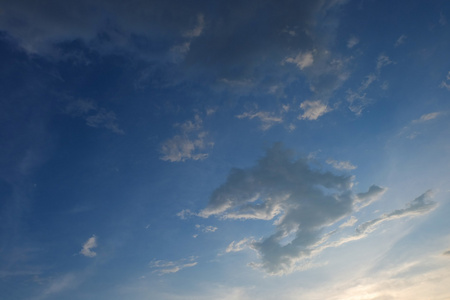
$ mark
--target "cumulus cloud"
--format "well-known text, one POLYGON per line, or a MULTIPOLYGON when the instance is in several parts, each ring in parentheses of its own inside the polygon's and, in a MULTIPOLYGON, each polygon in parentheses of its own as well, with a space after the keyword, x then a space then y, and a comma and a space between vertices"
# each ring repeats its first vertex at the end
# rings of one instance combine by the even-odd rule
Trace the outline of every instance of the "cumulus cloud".
POLYGON ((195 266, 199 263, 196 261, 197 257, 189 257, 189 258, 176 261, 156 260, 151 261, 149 265, 151 267, 150 268, 154 269, 153 272, 161 276, 164 275, 178 272, 182 270, 183 269, 193 267, 195 266))
POLYGON ((87 257, 94 257, 98 254, 91 249, 98 247, 97 246, 97 237, 94 235, 90 238, 84 243, 80 252, 83 255, 87 257))
POLYGON ((207 132, 203 130, 202 120, 198 114, 193 121, 189 120, 184 123, 174 125, 178 127, 181 133, 163 142, 160 149, 162 155, 160 159, 165 161, 176 162, 182 162, 189 159, 196 160, 202 160, 208 157, 208 153, 202 152, 207 148, 212 147, 214 143, 206 141, 207 136, 207 132))
POLYGON ((376 226, 383 222, 395 219, 411 216, 417 215, 421 215, 427 213, 435 208, 437 204, 436 202, 431 200, 433 196, 432 190, 428 190, 428 191, 408 203, 404 209, 398 209, 391 212, 392 213, 385 214, 380 217, 366 222, 358 226, 357 231, 359 233, 368 233, 374 230, 376 226))
POLYGON ((305 111, 298 118, 298 119, 303 120, 303 119, 310 120, 317 120, 318 118, 331 111, 331 110, 326 104, 319 100, 315 100, 317 101, 305 101, 300 104, 300 108, 305 111))
POLYGON ((258 111, 260 112, 246 112, 242 114, 235 116, 239 119, 242 119, 247 118, 251 120, 251 119, 258 118, 261 122, 261 129, 265 131, 266 130, 270 129, 271 127, 275 125, 283 122, 283 118, 272 113, 263 111, 258 111))
POLYGON ((351 162, 347 161, 339 161, 331 159, 327 159, 326 162, 328 164, 333 166, 333 168, 340 170, 353 170, 357 168, 357 166, 353 165, 351 162))

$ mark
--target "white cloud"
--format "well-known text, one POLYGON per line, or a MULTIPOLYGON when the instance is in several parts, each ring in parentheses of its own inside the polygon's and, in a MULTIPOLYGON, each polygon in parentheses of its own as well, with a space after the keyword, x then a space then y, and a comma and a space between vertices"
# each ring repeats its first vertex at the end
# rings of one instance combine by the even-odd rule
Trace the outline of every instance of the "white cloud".
POLYGON ((339 226, 339 228, 341 228, 350 227, 354 225, 358 220, 355 216, 351 216, 348 220, 339 226))
POLYGON ((214 143, 206 141, 207 133, 206 131, 202 131, 203 128, 201 116, 196 115, 194 121, 189 120, 181 124, 176 124, 174 125, 180 129, 181 133, 163 142, 160 149, 162 155, 160 159, 165 161, 176 162, 182 162, 189 159, 194 160, 202 160, 208 157, 208 154, 201 151, 208 147, 212 147, 214 143))
POLYGON ((249 247, 252 242, 254 242, 255 241, 247 238, 245 238, 237 242, 233 241, 229 244, 225 251, 227 253, 235 252, 239 252, 249 247))
POLYGON ((257 118, 262 122, 261 129, 265 131, 269 129, 273 126, 275 125, 283 122, 283 118, 280 116, 276 116, 272 113, 263 111, 258 111, 260 112, 252 112, 254 113, 246 112, 245 113, 235 116, 239 119, 242 119, 246 118, 251 119, 257 118))
POLYGON ((331 159, 329 159, 325 162, 328 164, 333 166, 333 168, 340 170, 352 170, 357 168, 358 167, 352 164, 348 161, 338 161, 331 159))
POLYGON ((359 43, 359 39, 354 36, 353 36, 348 40, 347 45, 348 48, 352 48, 358 44, 359 43))
POLYGON ((198 230, 204 233, 209 233, 214 232, 219 228, 209 225, 209 226, 197 224, 196 223, 195 228, 198 230))
POLYGON ((92 251, 92 249, 97 247, 97 237, 94 235, 91 237, 83 244, 82 248, 83 249, 79 252, 83 255, 87 257, 94 257, 98 254, 96 252, 92 251))
POLYGON ((419 119, 411 121, 414 123, 421 123, 435 119, 443 114, 443 112, 432 112, 434 113, 430 113, 422 115, 419 119))
POLYGON ((309 100, 305 101, 300 104, 300 108, 304 110, 304 113, 297 118, 301 120, 303 119, 310 120, 317 120, 318 118, 331 111, 332 109, 327 106, 328 105, 319 100, 313 101, 307 101, 309 100))
POLYGON ((377 60, 377 64, 376 67, 377 71, 379 71, 386 66, 387 66, 393 63, 388 56, 384 55, 385 54, 380 54, 377 60))
POLYGON ((153 273, 156 273, 161 276, 162 275, 179 272, 183 269, 196 266, 199 263, 196 261, 197 257, 189 257, 189 258, 176 261, 154 260, 149 264, 150 268, 154 269, 153 273))
POLYGON ((401 35, 396 41, 394 46, 397 47, 403 44, 405 41, 407 37, 406 35, 401 35))
POLYGON ((188 209, 183 209, 183 210, 176 214, 176 215, 181 218, 180 219, 184 220, 188 218, 190 216, 195 215, 197 215, 190 210, 188 209))
POLYGON ((293 57, 289 57, 285 58, 284 62, 295 64, 302 70, 307 67, 311 66, 314 62, 313 52, 306 52, 304 53, 300 52, 297 56, 293 57))

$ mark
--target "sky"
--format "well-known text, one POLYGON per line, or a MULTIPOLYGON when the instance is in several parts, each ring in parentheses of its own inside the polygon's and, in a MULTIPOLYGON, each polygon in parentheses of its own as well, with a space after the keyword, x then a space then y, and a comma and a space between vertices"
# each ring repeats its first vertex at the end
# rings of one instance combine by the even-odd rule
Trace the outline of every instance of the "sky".
POLYGON ((93 299, 166 300, 197 299, 239 300, 256 299, 271 300, 450 299, 450 2, 443 0, 292 0, 268 1, 93 0, 62 1, 0 0, 0 292, 2 300, 93 299))

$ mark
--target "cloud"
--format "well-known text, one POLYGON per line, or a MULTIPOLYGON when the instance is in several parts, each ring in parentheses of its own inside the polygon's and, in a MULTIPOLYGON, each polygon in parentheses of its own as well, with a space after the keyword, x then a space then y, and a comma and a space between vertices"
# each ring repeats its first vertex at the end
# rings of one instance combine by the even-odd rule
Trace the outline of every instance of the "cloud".
POLYGON ((430 113, 422 115, 419 119, 413 120, 412 123, 421 123, 435 119, 445 113, 443 112, 432 112, 434 113, 430 113))
POLYGON ((328 164, 333 166, 333 168, 340 170, 353 170, 357 168, 358 167, 352 164, 348 161, 338 161, 331 159, 329 159, 325 162, 328 164))
POLYGON ((180 219, 184 220, 193 215, 197 215, 195 213, 188 209, 183 209, 183 210, 176 214, 176 215, 181 218, 180 219))
POLYGON ((379 199, 387 190, 386 188, 375 185, 371 185, 373 186, 370 186, 368 191, 364 193, 359 193, 356 195, 355 206, 355 210, 357 211, 364 207, 365 207, 371 204, 379 199))
POLYGON ((354 225, 358 220, 355 216, 351 216, 348 220, 339 226, 339 228, 341 228, 350 227, 354 225))
POLYGON ((315 100, 317 101, 305 101, 300 104, 300 108, 304 110, 304 113, 297 118, 301 120, 303 119, 310 120, 317 120, 318 118, 331 111, 331 110, 326 104, 319 100, 315 100))
POLYGON ((178 272, 182 270, 183 269, 196 266, 199 263, 195 260, 198 258, 194 257, 189 257, 189 258, 176 261, 154 260, 149 264, 150 268, 154 269, 153 273, 156 273, 161 276, 164 275, 178 272))
POLYGON ((443 255, 448 256, 450 256, 450 250, 446 251, 443 253, 443 255))
POLYGON ((283 118, 280 116, 276 116, 272 113, 263 111, 258 111, 260 112, 253 112, 255 113, 248 112, 235 116, 239 119, 242 119, 247 118, 251 120, 252 119, 257 118, 262 122, 261 129, 265 131, 269 129, 273 126, 275 125, 283 122, 283 118))
POLYGON ((197 224, 196 223, 195 228, 198 230, 204 233, 209 233, 214 232, 219 228, 209 225, 209 226, 197 224))
POLYGON ((377 60, 376 70, 379 71, 383 68, 393 63, 388 56, 384 55, 385 54, 380 54, 377 60))
POLYGON ((98 254, 96 252, 92 251, 92 249, 97 247, 97 237, 94 235, 86 241, 83 245, 82 250, 79 252, 83 255, 87 257, 94 257, 98 254))
POLYGON ((371 232, 377 227, 376 226, 383 222, 395 219, 411 216, 417 215, 421 215, 427 213, 432 210, 437 206, 437 203, 431 200, 433 194, 431 190, 429 190, 412 201, 408 203, 404 209, 398 209, 391 212, 392 213, 385 214, 380 217, 364 223, 358 226, 357 231, 359 234, 371 232))
POLYGON ((257 240, 248 238, 230 243, 225 252, 238 252, 248 247, 256 251, 261 261, 250 265, 260 268, 272 275, 281 275, 316 265, 310 260, 315 256, 327 248, 335 247, 364 238, 379 224, 385 221, 409 216, 422 215, 432 210, 436 203, 430 200, 431 190, 425 193, 407 204, 406 208, 395 210, 376 219, 361 224, 349 236, 345 228, 354 226, 358 220, 353 215, 334 230, 325 231, 344 218, 374 202, 384 194, 387 189, 373 184, 366 192, 355 194, 352 190, 354 177, 349 175, 339 175, 310 168, 307 159, 294 159, 294 152, 285 149, 279 143, 268 149, 265 156, 259 160, 255 166, 247 169, 232 169, 226 181, 212 193, 208 205, 197 214, 202 217, 216 216, 223 219, 234 219, 249 220, 254 219, 271 221, 275 227, 275 233, 257 240), (340 238, 328 241, 339 233, 340 238))
POLYGON ((359 39, 354 36, 353 36, 350 38, 349 39, 347 43, 347 48, 352 48, 358 44, 359 43, 359 39))
POLYGON ((447 79, 442 81, 440 86, 441 88, 445 88, 450 91, 450 71, 449 71, 446 77, 446 78, 447 79))
POLYGON ((233 241, 229 244, 225 251, 225 253, 239 252, 249 247, 254 241, 254 240, 247 238, 245 238, 237 242, 233 241))
MULTIPOLYGON (((359 116, 368 105, 373 101, 369 98, 367 96, 366 90, 371 86, 373 82, 377 81, 380 77, 381 71, 384 67, 394 63, 384 54, 380 54, 377 59, 375 71, 367 75, 360 85, 356 91, 349 89, 346 92, 346 99, 349 104, 348 108, 354 113, 359 116)), ((388 82, 384 82, 380 88, 384 89, 388 86, 388 82)))
POLYGON ((271 274, 280 274, 292 271, 300 259, 309 255, 313 245, 320 239, 322 229, 346 216, 352 211, 352 207, 355 197, 351 191, 352 183, 352 176, 336 175, 329 172, 325 173, 310 169, 305 159, 293 160, 293 151, 285 150, 279 143, 268 150, 266 156, 259 160, 257 165, 249 169, 233 169, 225 183, 214 191, 207 207, 201 211, 199 215, 205 217, 215 215, 227 218, 273 220, 276 227, 276 232, 270 236, 251 244, 252 249, 256 250, 262 259, 261 267, 271 274), (294 233, 294 239, 286 245, 281 245, 282 238, 294 233))
POLYGON ((313 53, 311 51, 303 53, 301 51, 297 56, 293 57, 289 57, 285 58, 284 62, 295 64, 296 64, 299 69, 302 70, 307 67, 312 66, 312 65, 314 61, 313 53))
POLYGON ((192 29, 184 32, 183 35, 184 36, 190 38, 199 37, 202 33, 204 29, 205 24, 204 15, 202 14, 198 14, 197 17, 197 22, 196 26, 192 29))
POLYGON ((394 46, 397 47, 403 44, 405 41, 407 37, 406 35, 401 35, 396 41, 394 46))
POLYGON ((81 117, 86 121, 86 125, 96 128, 105 128, 115 133, 120 134, 124 134, 124 132, 119 126, 117 122, 117 118, 114 112, 107 110, 103 108, 99 108, 93 101, 84 99, 79 99, 68 104, 65 109, 65 113, 66 113, 74 117, 81 117))
POLYGON ((198 114, 193 121, 189 120, 181 124, 175 124, 175 127, 178 127, 181 133, 163 142, 159 151, 162 153, 161 160, 173 162, 183 162, 189 159, 194 160, 202 160, 207 158, 208 154, 201 151, 213 146, 213 142, 206 142, 207 132, 203 130, 202 120, 198 114))

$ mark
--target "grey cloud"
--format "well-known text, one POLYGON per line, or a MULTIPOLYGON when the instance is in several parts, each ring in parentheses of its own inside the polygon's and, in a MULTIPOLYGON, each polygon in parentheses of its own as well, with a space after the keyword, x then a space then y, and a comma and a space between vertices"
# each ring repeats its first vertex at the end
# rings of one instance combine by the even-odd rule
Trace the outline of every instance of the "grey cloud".
POLYGON ((275 220, 276 230, 274 234, 259 241, 252 243, 251 247, 258 252, 262 260, 261 267, 270 274, 280 274, 292 271, 296 266, 297 262, 311 253, 311 247, 321 239, 322 229, 334 223, 352 212, 355 196, 351 190, 353 176, 336 175, 329 172, 324 173, 310 168, 305 159, 294 160, 294 153, 283 148, 281 144, 276 144, 268 150, 266 156, 259 160, 256 166, 248 169, 233 169, 225 183, 213 192, 209 204, 199 215, 205 217, 216 215, 227 218, 275 220), (295 234, 294 239, 286 245, 282 245, 282 239, 291 234, 295 234))
POLYGON ((404 209, 398 209, 391 212, 392 213, 385 214, 380 217, 366 222, 358 226, 357 232, 361 234, 370 232, 374 230, 377 225, 383 222, 395 219, 416 215, 421 215, 427 213, 432 210, 437 206, 436 202, 431 200, 433 194, 431 190, 428 191, 408 203, 404 209))
MULTIPOLYGON (((254 82, 251 88, 256 92, 266 90, 260 86, 280 85, 281 77, 285 86, 298 79, 302 72, 306 74, 318 98, 325 100, 347 79, 349 73, 345 71, 345 60, 337 57, 328 50, 337 29, 339 8, 349 0, 299 0, 263 1, 251 0, 215 1, 213 5, 207 0, 186 1, 178 0, 158 1, 154 0, 106 1, 68 0, 63 2, 44 0, 38 3, 28 0, 18 0, 2 3, 2 17, 0 21, 0 29, 13 37, 22 48, 29 52, 60 58, 65 55, 59 45, 66 42, 78 41, 84 46, 102 53, 131 53, 142 59, 164 66, 163 70, 168 70, 166 64, 175 64, 188 73, 188 80, 197 74, 208 74, 208 78, 220 85, 225 80, 232 82, 254 82), (280 64, 288 58, 292 58, 295 65, 291 68, 280 64), (308 53, 305 58, 298 53, 308 53)), ((181 75, 176 75, 172 80, 177 81, 181 75)))

